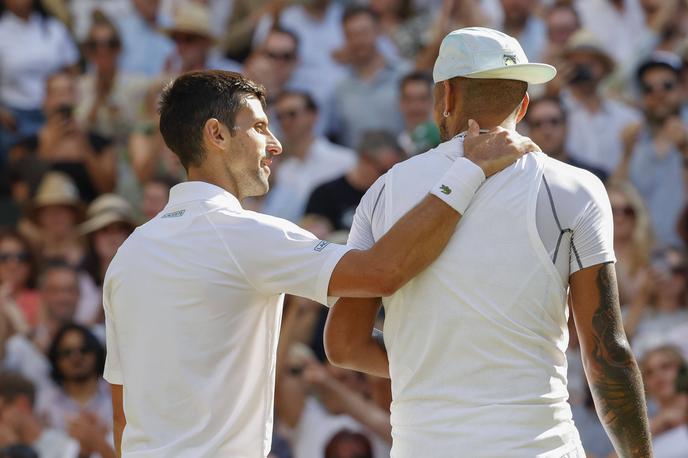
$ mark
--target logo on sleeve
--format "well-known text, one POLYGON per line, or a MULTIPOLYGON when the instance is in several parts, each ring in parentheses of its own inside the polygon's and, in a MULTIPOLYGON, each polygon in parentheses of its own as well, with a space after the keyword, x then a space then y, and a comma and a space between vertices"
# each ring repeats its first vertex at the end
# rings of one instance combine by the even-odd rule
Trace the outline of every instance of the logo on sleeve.
POLYGON ((452 190, 446 185, 441 185, 440 187, 440 191, 446 195, 447 195, 451 194, 452 190))
POLYGON ((185 209, 181 209, 183 210, 174 211, 174 212, 167 213, 161 216, 161 218, 170 218, 181 217, 185 213, 185 209))
POLYGON ((319 242, 314 248, 315 251, 320 252, 328 245, 330 244, 330 242, 324 241, 319 241, 319 242))

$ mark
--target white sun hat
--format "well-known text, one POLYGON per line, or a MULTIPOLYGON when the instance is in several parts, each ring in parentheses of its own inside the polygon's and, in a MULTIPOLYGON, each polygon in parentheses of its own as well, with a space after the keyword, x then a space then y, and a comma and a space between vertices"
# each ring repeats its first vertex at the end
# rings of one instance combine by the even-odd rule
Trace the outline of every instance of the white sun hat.
POLYGON ((435 83, 457 77, 489 79, 505 79, 522 81, 532 84, 541 84, 552 80, 556 74, 556 69, 551 65, 539 63, 529 63, 525 53, 516 39, 499 31, 481 27, 470 27, 456 30, 449 33, 443 40, 440 47, 439 54, 434 66, 433 75, 435 83))

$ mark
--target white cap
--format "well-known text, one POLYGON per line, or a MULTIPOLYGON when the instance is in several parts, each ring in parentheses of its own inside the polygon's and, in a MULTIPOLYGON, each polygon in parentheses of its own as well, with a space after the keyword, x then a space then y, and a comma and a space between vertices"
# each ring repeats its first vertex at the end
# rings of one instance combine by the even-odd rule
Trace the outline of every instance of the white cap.
POLYGON ((541 84, 552 80, 556 74, 556 69, 551 65, 539 63, 529 63, 525 53, 516 39, 499 31, 487 28, 477 27, 457 29, 449 33, 443 40, 440 47, 439 54, 434 66, 433 75, 435 83, 456 77, 518 80, 533 84, 541 84))

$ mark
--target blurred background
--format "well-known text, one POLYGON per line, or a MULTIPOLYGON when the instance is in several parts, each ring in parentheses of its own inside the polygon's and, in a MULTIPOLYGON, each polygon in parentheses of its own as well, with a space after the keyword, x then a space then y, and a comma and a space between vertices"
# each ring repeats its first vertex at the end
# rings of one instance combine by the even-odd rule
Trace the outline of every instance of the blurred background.
MULTIPOLYGON (((359 200, 374 181, 396 163, 437 145, 441 139, 432 119, 432 67, 442 38, 451 30, 468 26, 487 26, 504 31, 520 40, 529 60, 554 64, 559 74, 549 85, 530 88, 531 106, 519 128, 553 157, 591 171, 606 182, 614 216, 618 279, 626 331, 643 372, 656 457, 688 457, 688 266, 686 255, 688 235, 688 0, 195 0, 0 0, 0 407, 0 457, 113 457, 109 385, 103 380, 104 340, 101 287, 110 259, 134 228, 156 215, 165 206, 170 188, 184 179, 184 170, 160 137, 156 107, 161 88, 179 73, 200 69, 238 70, 267 87, 270 124, 285 150, 274 162, 271 189, 266 197, 244 202, 245 207, 292 220, 321 238, 344 243, 359 200)), ((326 308, 301 298, 288 296, 278 357, 275 430, 272 456, 282 458, 388 458, 391 442, 389 381, 331 367, 323 354, 322 333, 326 308)), ((609 457, 613 450, 595 414, 583 372, 573 322, 568 355, 570 400, 588 457, 609 457)))

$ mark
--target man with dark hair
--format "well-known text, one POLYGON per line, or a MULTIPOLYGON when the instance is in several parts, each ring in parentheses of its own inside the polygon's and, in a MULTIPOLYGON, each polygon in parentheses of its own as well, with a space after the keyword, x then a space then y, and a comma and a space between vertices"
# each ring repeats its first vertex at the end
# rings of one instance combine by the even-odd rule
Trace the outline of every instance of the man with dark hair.
POLYGON ((478 184, 533 147, 529 140, 501 132, 471 138, 467 159, 456 162, 443 178, 443 186, 457 190, 453 193, 432 192, 372 249, 360 251, 318 240, 312 234, 285 220, 244 210, 239 201, 268 192, 271 158, 283 152, 281 145, 271 132, 266 114, 264 89, 239 74, 219 71, 192 72, 178 77, 162 93, 159 123, 164 140, 186 168, 189 180, 172 188, 169 203, 161 214, 137 229, 120 248, 109 267, 103 287, 107 342, 105 377, 112 385, 116 450, 141 457, 194 456, 266 456, 270 450, 276 355, 284 292, 325 303, 328 296, 374 297, 391 294, 435 259, 447 241, 478 184))
POLYGON ((321 215, 328 219, 334 230, 349 230, 353 222, 355 210, 364 194, 376 180, 394 165, 404 159, 404 154, 393 135, 385 131, 369 131, 364 133, 358 147, 358 160, 353 168, 345 174, 316 188, 311 195, 306 206, 306 214, 321 215))
POLYGON ((302 218, 310 194, 318 186, 344 174, 353 168, 356 160, 354 151, 335 144, 323 136, 317 136, 315 128, 319 118, 317 107, 313 98, 307 92, 289 91, 279 96, 275 104, 275 114, 281 126, 283 134, 283 153, 272 191, 268 194, 262 210, 264 213, 297 222, 302 218))
MULTIPOLYGON (((392 455, 399 458, 426 456, 449 458, 465 451, 472 457, 518 456, 585 457, 567 400, 566 349, 568 341, 567 290, 571 291, 571 302, 587 374, 600 417, 620 457, 651 457, 651 447, 640 373, 623 331, 614 270, 612 212, 603 184, 591 174, 538 153, 527 155, 481 186, 461 221, 460 229, 435 263, 397 292, 385 298, 384 348, 371 333, 381 302, 375 299, 340 299, 330 312, 324 336, 326 353, 334 364, 392 378, 391 418, 393 441, 392 455)), ((434 116, 445 142, 435 149, 397 165, 372 186, 358 207, 348 245, 363 250, 375 243, 406 210, 412 207, 460 151, 471 117, 484 126, 514 129, 528 108, 527 84, 542 84, 554 78, 555 70, 549 65, 529 63, 516 39, 490 29, 465 27, 445 36, 434 68, 435 92, 434 116)))
POLYGON ((398 135, 398 141, 408 156, 416 155, 436 146, 440 143, 439 131, 432 120, 432 77, 424 72, 415 71, 404 76, 399 85, 399 107, 404 120, 404 130, 398 135))
POLYGON ((18 374, 10 372, 1 372, 0 377, 0 428, 2 432, 0 442, 0 448, 18 444, 27 445, 36 451, 41 458, 75 458, 79 456, 80 450, 78 443, 62 433, 56 430, 44 428, 41 420, 34 412, 34 404, 36 396, 35 386, 31 381, 18 374))

